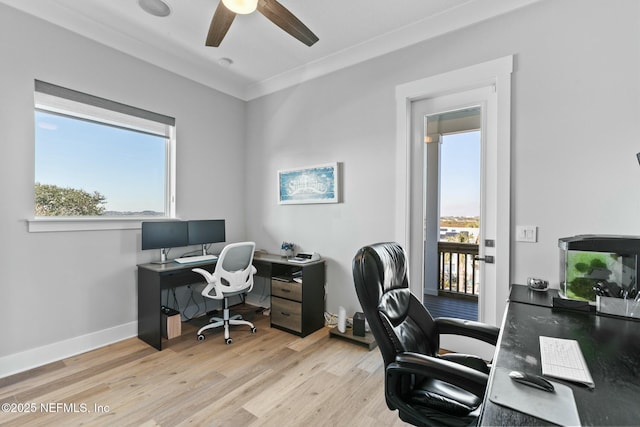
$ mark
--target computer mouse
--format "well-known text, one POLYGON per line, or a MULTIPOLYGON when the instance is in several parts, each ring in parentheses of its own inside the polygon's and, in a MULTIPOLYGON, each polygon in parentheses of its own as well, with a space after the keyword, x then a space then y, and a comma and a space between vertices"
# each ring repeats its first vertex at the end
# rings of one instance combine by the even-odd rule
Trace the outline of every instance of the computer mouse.
POLYGON ((542 377, 537 375, 529 374, 519 371, 511 371, 508 376, 514 381, 533 387, 549 392, 554 392, 554 387, 549 381, 542 377))

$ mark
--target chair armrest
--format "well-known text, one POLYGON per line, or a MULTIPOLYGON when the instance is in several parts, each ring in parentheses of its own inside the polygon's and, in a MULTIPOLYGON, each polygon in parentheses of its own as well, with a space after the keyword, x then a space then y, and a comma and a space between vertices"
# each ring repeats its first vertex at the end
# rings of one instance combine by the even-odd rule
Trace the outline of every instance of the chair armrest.
POLYGON ((199 274, 203 276, 203 277, 207 283, 210 283, 214 281, 214 277, 213 274, 206 270, 199 268, 193 268, 192 271, 199 274))
POLYGON ((194 268, 192 271, 200 274, 204 277, 207 282, 207 284, 200 294, 205 297, 220 300, 224 298, 224 297, 218 285, 218 281, 216 275, 211 273, 206 270, 198 268, 194 268), (213 296, 210 292, 215 289, 215 293, 213 296))
POLYGON ((389 364, 386 370, 387 390, 397 390, 404 375, 413 374, 438 380, 455 385, 477 396, 482 399, 486 391, 488 379, 488 375, 463 365, 453 362, 430 356, 414 353, 405 352, 396 356, 395 362, 389 364))
POLYGON ((491 344, 496 346, 500 330, 499 328, 485 323, 455 318, 439 317, 434 320, 438 328, 440 334, 449 334, 466 336, 472 338, 491 344))
POLYGON ((489 374, 490 370, 488 363, 478 356, 466 354, 458 353, 447 353, 439 355, 440 359, 449 361, 457 363, 487 374, 489 374))
POLYGON ((251 265, 251 269, 250 274, 252 276, 251 279, 251 283, 249 287, 245 292, 248 293, 253 289, 254 281, 253 282, 253 277, 257 272, 257 270, 255 266, 251 265))

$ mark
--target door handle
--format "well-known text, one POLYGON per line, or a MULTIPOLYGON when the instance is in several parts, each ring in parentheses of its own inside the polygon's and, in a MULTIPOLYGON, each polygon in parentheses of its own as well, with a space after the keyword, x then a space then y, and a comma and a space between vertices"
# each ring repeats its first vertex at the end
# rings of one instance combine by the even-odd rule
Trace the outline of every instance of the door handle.
POLYGON ((486 257, 481 257, 475 256, 474 259, 476 261, 484 261, 485 263, 492 264, 494 263, 494 256, 488 255, 484 256, 486 257))

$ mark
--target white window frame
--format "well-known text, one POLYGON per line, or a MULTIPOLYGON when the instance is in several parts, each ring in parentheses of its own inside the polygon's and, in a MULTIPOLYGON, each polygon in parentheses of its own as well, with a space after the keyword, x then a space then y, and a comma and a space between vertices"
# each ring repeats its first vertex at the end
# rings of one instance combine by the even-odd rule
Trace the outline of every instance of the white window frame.
POLYGON ((71 217, 49 217, 35 216, 27 220, 29 232, 72 231, 104 230, 115 229, 140 229, 142 220, 176 218, 176 138, 175 119, 162 115, 62 87, 36 80, 34 96, 34 111, 38 110, 120 127, 152 134, 167 138, 166 150, 165 215, 150 217, 125 217, 93 216, 71 217))

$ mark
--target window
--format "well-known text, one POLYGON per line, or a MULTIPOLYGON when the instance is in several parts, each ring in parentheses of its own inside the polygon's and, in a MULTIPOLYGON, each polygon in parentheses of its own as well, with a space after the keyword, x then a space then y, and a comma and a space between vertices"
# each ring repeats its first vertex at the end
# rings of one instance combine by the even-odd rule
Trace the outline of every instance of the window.
POLYGON ((124 219, 175 216, 175 119, 40 81, 35 81, 35 162, 34 215, 36 219, 124 219))

